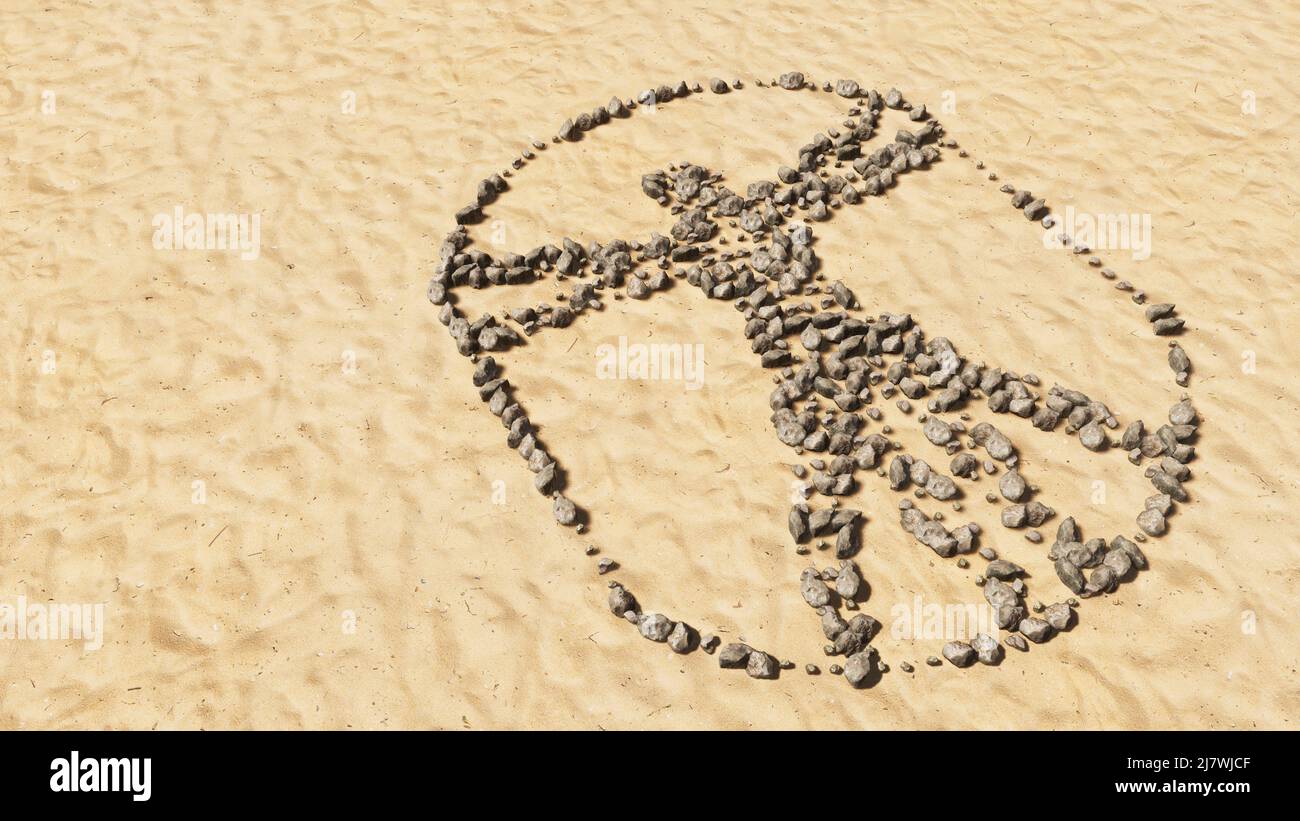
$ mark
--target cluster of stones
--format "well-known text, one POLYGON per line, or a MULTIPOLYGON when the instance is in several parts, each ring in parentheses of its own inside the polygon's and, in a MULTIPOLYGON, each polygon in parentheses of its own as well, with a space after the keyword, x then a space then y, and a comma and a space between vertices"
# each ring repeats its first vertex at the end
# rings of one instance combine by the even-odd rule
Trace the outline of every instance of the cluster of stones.
MULTIPOLYGON (((711 634, 701 635, 685 621, 674 621, 659 613, 644 613, 633 595, 619 582, 610 582, 607 603, 610 610, 615 616, 623 618, 636 627, 643 638, 658 643, 666 643, 674 653, 687 654, 698 648, 711 655, 718 649, 719 639, 711 634)), ((770 654, 754 649, 745 643, 733 642, 723 646, 718 656, 721 668, 744 669, 750 677, 762 679, 778 678, 780 669, 789 669, 794 666, 792 662, 779 662, 770 654)))
MULTIPOLYGON (((813 223, 889 190, 902 176, 940 161, 943 148, 957 148, 922 105, 913 105, 895 88, 883 96, 848 79, 816 86, 797 71, 755 86, 831 92, 851 102, 841 126, 815 135, 773 179, 750 183, 742 194, 726 186, 722 175, 686 161, 643 175, 641 189, 677 217, 667 235, 654 233, 644 242, 617 240, 583 246, 571 239, 496 258, 471 248, 466 230, 507 187, 508 170, 480 182, 475 203, 456 213, 458 226, 444 241, 428 294, 461 353, 475 360, 474 385, 508 432, 506 442, 526 460, 539 493, 552 497, 556 521, 581 528, 583 515, 563 493, 563 472, 541 443, 490 352, 507 350, 544 327, 564 328, 589 311, 604 309, 603 294, 643 300, 683 279, 712 299, 730 301, 743 320, 743 333, 762 367, 774 370, 770 420, 778 439, 809 462, 792 464, 804 499, 789 510, 788 529, 800 556, 833 544, 839 567, 803 569, 799 592, 818 615, 829 655, 845 659, 829 669, 862 687, 889 669, 870 644, 881 624, 863 612, 846 621, 839 609, 858 610, 868 588, 852 558, 862 548, 866 514, 839 503, 858 488, 856 474, 873 472, 898 493, 962 507, 963 485, 1001 473, 988 503, 1009 503, 999 511, 1001 524, 1040 544, 1039 527, 1056 515, 1021 474, 1018 453, 1010 438, 986 421, 968 426, 970 402, 983 398, 991 412, 1022 417, 1044 432, 1061 430, 1095 453, 1119 445, 1135 465, 1154 460, 1145 470, 1156 491, 1137 518, 1136 541, 1163 534, 1176 503, 1184 503, 1198 416, 1186 396, 1170 411, 1169 422, 1150 434, 1139 419, 1112 441, 1120 422, 1105 404, 1059 384, 1042 394, 1038 377, 964 359, 946 337, 930 338, 909 314, 864 315, 855 295, 842 281, 827 283, 814 248, 813 223), (532 283, 547 276, 577 281, 551 305, 545 303, 468 320, 453 307, 453 289, 532 283), (922 433, 949 461, 947 475, 891 438, 882 410, 874 400, 890 400, 903 416, 923 402, 922 433), (906 112, 915 129, 899 129, 890 143, 864 154, 885 109, 906 112)), ((1026 609, 1024 570, 979 544, 981 528, 974 520, 950 529, 941 510, 926 513, 906 495, 899 502, 900 526, 920 544, 965 569, 973 552, 988 563, 977 578, 1007 646, 1023 651, 1072 626, 1078 599, 1026 609)), ((1062 583, 1079 598, 1109 593, 1148 564, 1136 542, 1123 536, 1082 542, 1073 518, 1062 521, 1048 554, 1062 583)), ((613 581, 609 596, 610 611, 636 625, 643 636, 681 653, 716 649, 717 639, 657 613, 643 613, 627 589, 613 581)), ((565 142, 642 107, 704 92, 683 82, 658 87, 566 120, 553 141, 565 142)), ((794 664, 734 642, 719 652, 719 665, 768 679, 794 664)), ((999 663, 1004 655, 995 635, 945 644, 941 655, 957 667, 999 663)), ((1054 221, 1045 200, 1003 184, 1023 216, 1050 229, 1054 221)), ((1145 308, 1156 335, 1179 334, 1184 328, 1170 303, 1145 308)), ((1175 342, 1167 359, 1179 385, 1187 384, 1192 365, 1175 342)), ((718 95, 744 86, 714 78, 707 86, 718 95)), ((527 151, 511 165, 516 171, 536 155, 527 151)), ((1134 303, 1145 304, 1145 292, 1135 291, 1134 303)))
MULTIPOLYGON (((477 360, 472 379, 479 392, 480 398, 486 402, 490 411, 500 419, 507 432, 506 441, 508 446, 515 449, 527 463, 534 476, 534 485, 538 492, 553 498, 553 516, 561 525, 574 525, 578 518, 577 507, 562 492, 563 476, 558 465, 539 441, 527 415, 513 398, 511 385, 501 374, 493 356, 485 356, 477 360)), ((478 337, 473 337, 470 331, 464 331, 465 338, 481 338, 482 333, 490 330, 491 326, 484 326, 478 337)))

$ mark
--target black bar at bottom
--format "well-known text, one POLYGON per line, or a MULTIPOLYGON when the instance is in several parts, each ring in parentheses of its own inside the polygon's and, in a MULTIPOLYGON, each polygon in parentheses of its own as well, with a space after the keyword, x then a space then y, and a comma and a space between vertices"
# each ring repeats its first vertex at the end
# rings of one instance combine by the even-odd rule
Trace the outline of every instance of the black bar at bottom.
MULTIPOLYGON (((979 805, 998 794, 1020 805, 1038 796, 1059 807, 1195 799, 1205 807, 1236 807, 1255 798, 1277 801, 1290 793, 1291 733, 1262 732, 951 732, 732 733, 252 732, 12 732, 4 734, 0 757, 6 796, 50 807, 115 806, 121 810, 193 807, 209 810, 275 807, 342 809, 381 806, 434 799, 489 800, 495 810, 516 802, 534 810, 580 799, 616 799, 642 809, 659 805, 677 810, 717 801, 741 812, 749 801, 771 802, 772 813, 801 795, 831 805, 858 795, 911 796, 916 806, 979 805)), ((457 804, 435 805, 454 812, 457 804)))

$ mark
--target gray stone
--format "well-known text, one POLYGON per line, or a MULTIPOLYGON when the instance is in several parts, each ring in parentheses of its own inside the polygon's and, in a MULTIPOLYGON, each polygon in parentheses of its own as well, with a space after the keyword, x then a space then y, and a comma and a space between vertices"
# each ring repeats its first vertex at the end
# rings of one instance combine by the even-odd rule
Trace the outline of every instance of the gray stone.
POLYGON ((925 490, 929 495, 937 500, 944 501, 948 500, 954 497, 958 494, 958 489, 951 478, 936 473, 931 475, 925 484, 925 490))
POLYGON ((858 82, 851 79, 839 79, 835 85, 835 93, 839 96, 846 98, 855 98, 859 96, 861 88, 858 82))
POLYGON ((1112 550, 1107 552, 1103 560, 1103 565, 1111 570, 1117 582, 1123 580, 1132 572, 1133 564, 1132 556, 1124 550, 1112 550))
POLYGON ((938 446, 943 446, 949 443, 955 437, 949 424, 934 416, 930 416, 926 420, 923 426, 923 433, 930 442, 938 446))
POLYGON ((1177 425, 1194 425, 1197 421, 1197 413, 1194 407, 1189 400, 1183 400, 1171 408, 1169 414, 1169 419, 1172 424, 1177 425))
POLYGON ((829 604, 831 596, 830 590, 820 578, 815 569, 810 568, 804 570, 800 579, 801 594, 806 602, 814 608, 819 608, 829 604))
POLYGON ((671 633, 674 626, 672 621, 662 614, 655 613, 642 616, 638 625, 639 631, 644 638, 657 642, 665 642, 671 633))
POLYGON ((979 662, 986 665, 995 665, 1000 662, 1004 654, 1002 648, 994 637, 984 633, 979 633, 971 640, 970 645, 974 651, 979 662))
POLYGON ((976 652, 971 645, 963 641, 950 641, 943 646, 942 655, 952 664, 960 668, 966 667, 973 663, 976 657, 976 652))
POLYGON ((1018 504, 1009 506, 1003 509, 1001 513, 1001 522, 1005 527, 1012 528, 1019 528, 1024 526, 1027 520, 1027 511, 1025 505, 1018 504))
POLYGON ((753 649, 743 643, 729 643, 722 648, 718 654, 720 668, 736 669, 745 667, 753 649))
POLYGON ((563 495, 556 493, 553 504, 553 511, 554 517, 559 524, 567 526, 574 524, 577 516, 577 512, 576 507, 573 502, 563 495))
POLYGON ((689 627, 683 622, 678 622, 673 628, 667 639, 667 643, 672 650, 677 653, 682 654, 689 652, 691 644, 691 632, 689 627))
POLYGON ((1079 439, 1081 444, 1090 451, 1097 452, 1103 450, 1108 446, 1109 442, 1105 432, 1097 422, 1093 421, 1082 427, 1079 432, 1079 439))
POLYGON ((864 686, 872 675, 877 655, 873 649, 868 649, 856 653, 848 657, 844 666, 844 676, 851 686, 856 688, 864 686))
POLYGON ((1090 595, 1113 592, 1117 583, 1116 575, 1112 569, 1104 564, 1093 569, 1090 574, 1084 594, 1090 595))
POLYGON ((1041 502, 1033 501, 1025 505, 1026 515, 1026 519, 1030 527, 1038 527, 1055 514, 1054 510, 1041 502))
POLYGON ((858 528, 852 524, 846 524, 838 530, 835 547, 836 557, 843 559, 853 556, 859 549, 858 528))
POLYGON ((797 90, 802 88, 805 84, 805 76, 800 72, 795 71, 782 74, 778 80, 778 84, 781 88, 789 90, 797 90))
POLYGON ((1138 570, 1146 570, 1149 565, 1144 553, 1140 549, 1137 544, 1122 536, 1115 536, 1110 543, 1110 550, 1112 553, 1121 551, 1128 555, 1134 568, 1138 570))
POLYGON ((766 653, 759 651, 752 651, 749 656, 746 670, 749 677, 760 679, 775 679, 779 674, 779 665, 775 658, 766 653))
POLYGON ((1019 472, 1013 469, 1004 474, 999 481, 999 490, 1003 497, 1012 502, 1022 502, 1028 490, 1028 485, 1019 472))
POLYGON ((615 584, 610 590, 608 597, 608 604, 609 608, 614 615, 621 617, 628 611, 635 611, 637 607, 635 599, 630 592, 621 585, 615 584))
POLYGON ((1042 616, 1055 631, 1065 631, 1072 625, 1074 617, 1074 610, 1067 603, 1056 603, 1046 607, 1042 616))
POLYGON ((788 518, 788 526, 790 534, 796 543, 801 543, 807 539, 810 534, 808 515, 806 511, 797 506, 791 508, 788 518))
POLYGON ((829 606, 825 606, 820 609, 821 621, 821 625, 824 636, 829 640, 833 641, 840 633, 847 629, 848 625, 835 609, 829 606))
POLYGON ((985 569, 985 575, 989 577, 1004 580, 1012 579, 1024 573, 1024 569, 1018 565, 1000 558, 990 562, 985 569))
POLYGON ((1137 516, 1137 523, 1140 529, 1149 536, 1159 536, 1164 534, 1167 529, 1167 524, 1165 516, 1158 509, 1146 509, 1137 516))
POLYGON ((1053 633, 1053 628, 1048 622, 1038 618, 1030 617, 1022 620, 1018 627, 1019 632, 1031 641, 1035 643, 1042 643, 1050 639, 1053 633))
POLYGON ((1191 368, 1190 360, 1183 348, 1175 343, 1170 349, 1167 359, 1170 369, 1176 374, 1188 373, 1191 368))
POLYGON ((1066 587, 1076 594, 1080 594, 1084 591, 1086 584, 1081 569, 1064 557, 1055 560, 1054 566, 1057 576, 1066 587))
POLYGON ((862 579, 853 563, 848 561, 841 561, 835 584, 836 591, 844 600, 852 600, 856 598, 860 591, 862 583, 862 579))

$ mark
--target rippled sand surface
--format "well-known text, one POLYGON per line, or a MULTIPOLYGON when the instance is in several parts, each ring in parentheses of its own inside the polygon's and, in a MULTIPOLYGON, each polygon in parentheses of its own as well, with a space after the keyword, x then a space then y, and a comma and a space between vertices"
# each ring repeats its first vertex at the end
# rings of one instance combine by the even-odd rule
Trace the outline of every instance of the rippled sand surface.
MULTIPOLYGON (((76 641, 0 641, 0 724, 7 727, 232 728, 1295 727, 1300 706, 1297 666, 1297 282, 1294 243, 1300 8, 1284 3, 1195 3, 1164 12, 1139 3, 848 3, 534 4, 452 2, 432 4, 208 3, 9 3, 0 14, 0 283, 0 601, 105 603, 104 646, 91 652, 76 641), (1086 213, 1151 213, 1151 257, 1106 256, 1120 274, 1185 315, 1202 427, 1189 504, 1147 551, 1154 567, 1110 598, 1086 602, 1074 631, 996 668, 896 671, 937 651, 936 642, 876 641, 896 670, 867 692, 795 671, 758 683, 700 653, 678 657, 611 616, 586 543, 598 544, 645 606, 798 661, 825 664, 815 617, 797 595, 801 565, 785 534, 790 455, 767 425, 769 383, 740 338, 736 311, 683 286, 537 336, 510 357, 512 380, 594 522, 587 537, 560 528, 469 383, 470 372, 424 296, 440 239, 478 181, 577 112, 664 81, 770 77, 796 67, 818 81, 846 76, 929 103, 955 138, 1004 180, 1086 213), (705 385, 596 379, 595 350, 619 338, 704 345, 705 385), (154 249, 152 218, 179 205, 189 211, 261 214, 261 255, 154 249)), ((1062 382, 1106 401, 1122 419, 1158 420, 1179 395, 1139 309, 1078 260, 1052 250, 969 161, 947 160, 816 229, 827 272, 850 283, 868 311, 907 311, 966 355, 1062 382)), ((844 114, 833 95, 749 90, 680 101, 549 150, 520 174, 475 239, 520 249, 567 234, 586 242, 667 230, 668 216, 638 191, 639 175, 683 158, 724 171, 734 188, 763 175, 844 114)), ((1100 455, 1006 420, 1044 499, 1097 535, 1128 531, 1149 487, 1118 451, 1100 455)), ((978 600, 974 574, 937 560, 898 527, 893 497, 870 477, 854 503, 869 512, 860 563, 873 592, 865 609, 885 622, 896 603, 978 600)), ((981 498, 987 479, 967 503, 991 545, 1032 572, 1031 591, 1049 601, 1062 593, 1040 548, 997 526, 981 498)), ((468 313, 555 298, 549 281, 466 296, 468 313)))

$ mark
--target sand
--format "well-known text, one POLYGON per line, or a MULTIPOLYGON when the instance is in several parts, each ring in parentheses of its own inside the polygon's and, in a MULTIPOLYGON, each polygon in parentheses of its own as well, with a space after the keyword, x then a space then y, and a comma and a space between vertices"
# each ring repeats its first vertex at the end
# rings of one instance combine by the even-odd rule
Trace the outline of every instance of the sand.
MULTIPOLYGON (((0 640, 0 726, 30 728, 1295 728, 1297 716, 1296 378, 1295 147, 1300 9, 1284 4, 1201 4, 1160 12, 1135 3, 855 4, 635 3, 604 8, 565 3, 313 4, 24 4, 1 11, 0 240, 3 457, 0 461, 0 600, 105 604, 104 643, 0 640), (1007 181, 1084 212, 1152 214, 1151 258, 1110 254, 1118 272, 1185 315, 1202 431, 1188 504, 1147 550, 1153 568, 1109 598, 1085 602, 1074 631, 994 668, 897 671, 868 691, 794 671, 757 683, 699 653, 680 658, 610 615, 587 543, 597 543, 645 605, 799 662, 825 663, 814 617, 796 593, 801 562, 785 535, 789 455, 767 425, 769 380, 737 340, 735 311, 684 287, 530 339, 517 383, 594 524, 587 537, 559 527, 469 383, 472 364, 458 355, 423 294, 441 238, 481 177, 504 168, 532 136, 548 140, 565 117, 663 81, 770 77, 795 67, 820 80, 846 76, 929 103, 955 138, 1007 181), (705 346, 704 386, 596 379, 595 350, 621 336, 705 346), (190 211, 261 214, 260 256, 154 249, 152 218, 179 205, 190 211)), ((968 355, 1058 380, 1106 400, 1122 419, 1159 419, 1179 395, 1137 307, 1076 259, 1041 248, 1037 233, 969 163, 948 160, 820 229, 818 253, 871 310, 909 311, 968 355)), ((683 158, 725 171, 733 182, 768 174, 842 110, 830 95, 750 91, 682 101, 549 151, 519 176, 476 240, 500 230, 516 250, 568 233, 584 242, 665 230, 667 216, 637 190, 639 175, 683 158)), ((1092 531, 1127 532, 1149 488, 1118 451, 1100 456, 1006 420, 1048 502, 1092 531)), ((854 500, 870 514, 859 563, 873 590, 867 610, 885 621, 895 603, 978 600, 973 575, 935 558, 898 527, 891 494, 872 482, 854 500)), ((554 297, 554 282, 472 295, 470 312, 554 297)), ((987 543, 1049 580, 1044 550, 996 528, 987 543)), ((922 662, 938 645, 877 639, 885 660, 922 662)))

